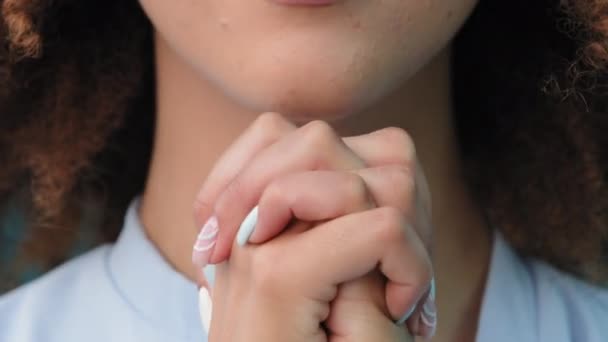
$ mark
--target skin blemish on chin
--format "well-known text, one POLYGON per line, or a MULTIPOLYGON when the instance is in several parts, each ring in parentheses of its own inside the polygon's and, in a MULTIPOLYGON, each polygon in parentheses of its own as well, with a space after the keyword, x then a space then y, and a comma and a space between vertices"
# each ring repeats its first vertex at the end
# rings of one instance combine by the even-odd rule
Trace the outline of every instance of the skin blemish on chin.
POLYGON ((361 21, 360 19, 355 16, 352 12, 348 12, 348 20, 352 23, 351 27, 355 30, 360 30, 362 26, 361 21))
POLYGON ((221 18, 218 20, 218 24, 221 30, 223 31, 227 31, 230 29, 230 25, 228 20, 225 18, 221 18))

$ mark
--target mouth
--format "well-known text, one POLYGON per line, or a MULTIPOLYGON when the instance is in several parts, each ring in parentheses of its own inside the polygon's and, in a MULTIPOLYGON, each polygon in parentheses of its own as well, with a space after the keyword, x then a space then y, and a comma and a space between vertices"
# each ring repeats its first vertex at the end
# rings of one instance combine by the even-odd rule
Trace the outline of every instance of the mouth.
POLYGON ((291 6, 304 6, 313 7, 330 6, 339 1, 337 0, 270 0, 270 1, 280 5, 291 6))

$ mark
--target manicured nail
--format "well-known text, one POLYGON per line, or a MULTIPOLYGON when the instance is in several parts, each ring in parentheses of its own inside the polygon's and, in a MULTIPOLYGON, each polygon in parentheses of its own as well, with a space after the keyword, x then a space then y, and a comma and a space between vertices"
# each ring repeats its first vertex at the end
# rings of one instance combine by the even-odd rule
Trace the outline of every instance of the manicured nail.
POLYGON ((204 224, 198 236, 193 248, 192 258, 192 262, 197 266, 202 269, 207 265, 216 243, 219 230, 218 220, 214 215, 204 224))
POLYGON ((199 288, 199 312, 201 323, 207 333, 209 332, 212 315, 212 300, 208 290, 204 287, 199 288))
MULTIPOLYGON (((396 322, 397 325, 401 325, 405 323, 412 315, 416 309, 418 305, 418 303, 415 304, 415 305, 398 320, 396 322)), ((433 277, 430 284, 429 295, 432 299, 433 300, 435 300, 435 281, 433 277)))
POLYGON ((244 246, 248 241, 255 229, 257 223, 258 217, 258 205, 251 210, 251 211, 246 217, 240 226, 237 235, 237 244, 240 246, 244 246))
POLYGON ((422 324, 420 326, 420 334, 423 338, 428 339, 432 338, 435 334, 437 322, 437 311, 434 298, 430 293, 422 308, 420 316, 420 320, 422 324))
POLYGON ((415 305, 398 320, 396 322, 397 325, 403 325, 411 316, 414 312, 416 308, 417 305, 415 305))

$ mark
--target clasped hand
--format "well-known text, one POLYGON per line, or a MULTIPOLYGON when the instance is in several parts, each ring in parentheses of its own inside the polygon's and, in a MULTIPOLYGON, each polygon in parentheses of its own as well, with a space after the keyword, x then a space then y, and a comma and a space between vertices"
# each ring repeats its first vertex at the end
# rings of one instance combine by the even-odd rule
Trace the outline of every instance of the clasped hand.
POLYGON ((426 182, 416 159, 414 145, 407 133, 397 128, 388 128, 360 136, 342 138, 325 122, 315 120, 298 128, 279 114, 265 112, 229 148, 215 165, 197 196, 194 213, 202 228, 194 248, 193 261, 200 268, 209 263, 217 264, 213 298, 213 312, 209 337, 209 342, 284 341, 410 341, 413 335, 432 337, 436 323, 433 272, 430 254, 431 237, 430 198, 426 182))

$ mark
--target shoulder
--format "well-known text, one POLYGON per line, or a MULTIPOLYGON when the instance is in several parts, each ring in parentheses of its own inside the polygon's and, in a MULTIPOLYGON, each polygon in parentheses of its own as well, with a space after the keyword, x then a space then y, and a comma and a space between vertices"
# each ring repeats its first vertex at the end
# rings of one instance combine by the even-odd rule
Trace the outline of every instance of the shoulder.
POLYGON ((502 342, 510 341, 533 342, 608 342, 608 288, 600 288, 587 283, 557 269, 548 264, 538 260, 519 256, 507 242, 497 231, 495 235, 491 262, 485 290, 477 338, 478 342, 502 342))
POLYGON ((528 261, 531 278, 533 282, 537 305, 538 329, 539 336, 543 337, 542 341, 564 341, 564 336, 569 336, 568 341, 594 342, 608 341, 608 288, 594 286, 558 270, 544 262, 536 261, 528 261), (556 336, 557 331, 561 331, 560 336, 556 336))
POLYGON ((16 341, 21 342, 86 340, 91 331, 86 336, 83 330, 89 329, 104 307, 113 305, 112 299, 99 294, 110 293, 111 281, 107 274, 105 264, 110 247, 104 246, 89 252, 63 265, 32 282, 0 297, 0 341, 16 341))

